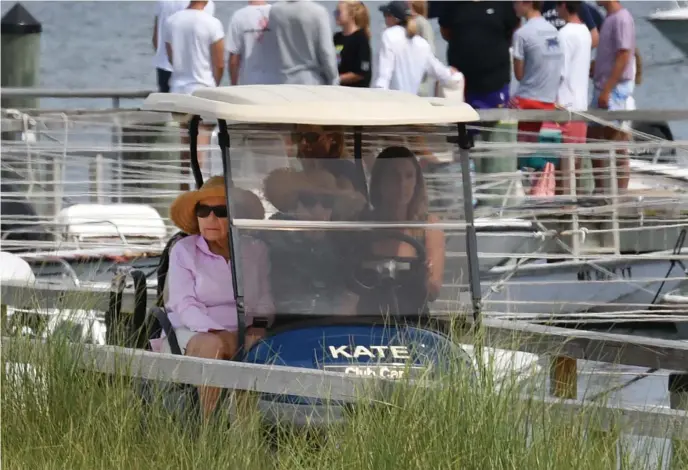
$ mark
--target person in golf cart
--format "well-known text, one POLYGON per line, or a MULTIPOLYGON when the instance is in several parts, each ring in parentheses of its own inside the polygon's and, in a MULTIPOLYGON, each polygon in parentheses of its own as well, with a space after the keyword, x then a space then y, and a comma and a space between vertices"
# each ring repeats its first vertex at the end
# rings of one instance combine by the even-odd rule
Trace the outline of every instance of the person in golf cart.
MULTIPOLYGON (((232 287, 232 273, 228 263, 231 256, 228 238, 228 215, 224 179, 221 175, 210 178, 199 190, 183 192, 170 206, 170 218, 180 230, 188 235, 175 243, 170 252, 165 307, 182 353, 191 356, 218 359, 231 359, 236 355, 238 347, 236 302, 232 287)), ((244 234, 238 245, 243 261, 246 284, 245 299, 247 318, 246 344, 249 348, 266 331, 252 327, 252 317, 258 316, 271 320, 275 312, 268 276, 269 269, 267 247, 259 240, 244 234)), ((232 192, 235 208, 241 208, 243 218, 263 219, 265 210, 256 195, 248 191, 234 188, 232 192)), ((221 390, 210 387, 199 387, 199 398, 206 417, 214 410, 221 390)), ((151 341, 152 350, 171 354, 169 343, 164 336, 151 341)))
MULTIPOLYGON (((359 314, 378 314, 398 307, 398 314, 415 316, 428 313, 428 303, 435 300, 439 295, 443 280, 445 257, 445 240, 443 231, 423 228, 418 229, 395 230, 400 237, 375 232, 390 232, 386 229, 373 232, 374 239, 365 242, 359 255, 360 259, 393 259, 408 263, 408 269, 400 269, 394 282, 394 305, 390 305, 391 299, 378 290, 361 291, 358 309, 359 314)), ((361 220, 376 222, 416 222, 433 223, 438 221, 437 217, 428 213, 428 200, 424 178, 418 159, 407 147, 393 146, 385 148, 377 157, 371 172, 370 185, 370 209, 361 213, 361 220)), ((365 285, 374 285, 379 274, 379 266, 374 269, 362 269, 356 277, 365 285)))
POLYGON ((296 146, 296 156, 304 172, 318 169, 328 171, 336 178, 338 186, 343 189, 352 189, 360 193, 364 200, 366 191, 364 178, 360 175, 353 160, 347 158, 345 148, 345 136, 341 129, 336 127, 325 127, 313 125, 297 125, 295 129, 291 134, 291 143, 296 146))
MULTIPOLYGON (((270 249, 270 278, 276 309, 280 314, 303 313, 320 314, 332 309, 343 314, 355 314, 358 297, 347 288, 348 275, 352 268, 349 264, 351 245, 347 244, 345 234, 309 229, 305 230, 266 232, 263 237, 270 249)), ((294 220, 323 222, 332 221, 335 214, 352 216, 359 214, 365 202, 353 188, 340 188, 337 180, 330 172, 320 169, 312 169, 308 171, 283 168, 272 172, 264 179, 264 193, 267 200, 279 210, 270 219, 277 220, 294 220)))

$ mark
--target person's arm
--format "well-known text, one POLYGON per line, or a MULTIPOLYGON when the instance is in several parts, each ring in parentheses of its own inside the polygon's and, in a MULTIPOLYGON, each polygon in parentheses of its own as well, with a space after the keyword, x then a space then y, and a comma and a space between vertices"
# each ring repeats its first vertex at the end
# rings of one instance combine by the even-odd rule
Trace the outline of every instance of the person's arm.
POLYGON ((238 84, 240 67, 241 67, 241 54, 244 49, 244 36, 239 29, 239 22, 235 14, 230 21, 227 29, 226 42, 226 47, 229 54, 229 61, 228 65, 230 84, 234 86, 238 84))
POLYGON ((523 80, 525 68, 524 51, 525 47, 523 38, 517 31, 514 36, 513 47, 513 60, 514 76, 519 81, 523 80))
POLYGON ((170 18, 165 19, 165 25, 163 29, 163 36, 160 40, 164 41, 164 45, 168 60, 170 64, 174 65, 173 58, 173 50, 171 41, 172 39, 172 35, 170 29, 170 18))
POLYGON ((394 56, 388 34, 385 32, 382 36, 382 41, 379 52, 378 69, 378 75, 373 86, 376 88, 388 89, 390 85, 394 69, 394 56))
POLYGON ((173 51, 172 46, 170 42, 166 42, 165 45, 166 49, 166 53, 170 64, 174 65, 173 58, 173 51))
POLYGON ((224 72, 224 59, 225 55, 224 48, 224 40, 220 39, 212 44, 211 49, 211 58, 214 78, 217 86, 221 83, 224 72))
POLYGON ((323 14, 320 20, 318 28, 319 33, 316 48, 316 54, 322 75, 327 85, 339 84, 339 75, 338 71, 336 53, 333 41, 333 33, 330 24, 329 17, 323 6, 323 14))
POLYGON ((158 16, 156 15, 154 19, 154 21, 152 39, 153 50, 157 52, 158 44, 158 16))
POLYGON ((586 3, 582 2, 578 10, 579 17, 588 28, 590 32, 592 41, 592 48, 595 49, 599 42, 599 32, 593 15, 590 10, 592 7, 586 3))
POLYGON ((431 14, 435 14, 438 19, 438 23, 440 27, 441 36, 445 41, 449 42, 451 38, 451 29, 453 22, 455 10, 454 2, 428 2, 428 10, 429 14, 428 18, 432 18, 431 14))
MULTIPOLYGON (((428 278, 427 287, 430 300, 434 300, 439 296, 444 280, 445 250, 445 236, 443 230, 428 229, 426 233, 426 249, 428 264, 428 278)), ((440 220, 435 216, 431 214, 428 218, 428 223, 436 223, 440 220)))
POLYGON ((642 59, 639 53, 639 51, 637 47, 636 46, 635 51, 636 71, 635 80, 635 84, 638 85, 642 84, 643 78, 643 74, 642 59))
POLYGON ((176 328, 184 327, 197 332, 206 332, 226 329, 208 315, 207 306, 197 297, 194 289, 195 283, 195 276, 191 269, 192 264, 190 260, 192 254, 186 251, 186 247, 181 244, 182 240, 173 247, 170 253, 169 267, 167 280, 169 296, 165 307, 174 314, 173 318, 180 323, 172 326, 176 328))
POLYGON ((449 84, 453 82, 453 69, 447 66, 438 59, 436 57, 432 52, 430 48, 428 48, 427 57, 426 73, 435 79, 443 85, 449 84))
POLYGON ((219 20, 214 18, 214 29, 211 36, 211 64, 215 81, 217 86, 221 83, 224 72, 225 51, 224 44, 224 40, 225 34, 222 25, 219 20))

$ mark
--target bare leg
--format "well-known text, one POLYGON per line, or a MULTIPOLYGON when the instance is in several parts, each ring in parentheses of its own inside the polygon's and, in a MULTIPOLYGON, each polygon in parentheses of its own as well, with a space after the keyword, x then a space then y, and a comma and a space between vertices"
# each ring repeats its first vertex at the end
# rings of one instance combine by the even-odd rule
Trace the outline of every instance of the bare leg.
MULTIPOLYGON (((593 170, 593 175, 595 187, 593 193, 600 193, 604 192, 605 184, 605 173, 606 163, 603 159, 591 158, 591 162, 593 170)), ((588 128, 588 141, 594 140, 598 141, 605 138, 605 133, 604 128, 596 126, 588 128)))
MULTIPOLYGON (((199 333, 192 337, 187 346, 185 355, 189 356, 213 359, 230 359, 236 354, 238 346, 237 336, 237 332, 221 331, 214 332, 199 333)), ((200 401, 204 418, 208 419, 215 409, 220 395, 221 389, 216 387, 198 386, 200 401)))

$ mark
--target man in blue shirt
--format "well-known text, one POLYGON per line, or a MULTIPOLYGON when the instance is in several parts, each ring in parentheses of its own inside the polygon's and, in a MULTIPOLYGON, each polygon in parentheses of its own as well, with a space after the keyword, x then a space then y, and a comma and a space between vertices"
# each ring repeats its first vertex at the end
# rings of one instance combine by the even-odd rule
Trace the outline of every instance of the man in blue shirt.
MULTIPOLYGON (((599 32, 603 19, 598 10, 587 2, 582 1, 578 10, 578 16, 590 31, 592 39, 592 48, 595 49, 599 41, 599 32)), ((557 1, 546 1, 542 3, 541 13, 544 18, 559 30, 567 23, 560 18, 557 12, 557 1)))

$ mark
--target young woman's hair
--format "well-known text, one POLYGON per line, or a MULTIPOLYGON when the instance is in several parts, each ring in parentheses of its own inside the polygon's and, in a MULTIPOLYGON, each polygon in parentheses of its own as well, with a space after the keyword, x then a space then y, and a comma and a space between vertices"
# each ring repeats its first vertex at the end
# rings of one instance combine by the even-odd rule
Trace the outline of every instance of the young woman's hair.
POLYGON ((406 36, 410 39, 414 37, 418 34, 418 29, 417 24, 415 19, 411 18, 410 18, 406 20, 405 28, 406 30, 406 36))
POLYGON ((369 39, 371 38, 370 25, 370 18, 369 11, 367 7, 363 2, 355 0, 348 0, 346 3, 349 9, 349 13, 352 17, 357 28, 363 30, 369 39))
POLYGON ((427 17, 428 13, 428 8, 427 1, 425 0, 414 0, 410 2, 410 3, 412 10, 418 15, 425 17, 427 17))
POLYGON ((412 162, 416 172, 416 181, 414 194, 409 204, 407 212, 408 221, 427 221, 428 215, 428 207, 426 187, 422 171, 419 163, 413 152, 406 147, 400 146, 392 146, 386 148, 378 155, 372 168, 369 189, 370 187, 370 201, 374 209, 379 209, 382 202, 382 179, 385 173, 389 171, 391 167, 404 158, 412 162))

